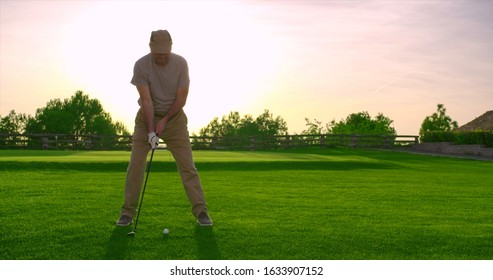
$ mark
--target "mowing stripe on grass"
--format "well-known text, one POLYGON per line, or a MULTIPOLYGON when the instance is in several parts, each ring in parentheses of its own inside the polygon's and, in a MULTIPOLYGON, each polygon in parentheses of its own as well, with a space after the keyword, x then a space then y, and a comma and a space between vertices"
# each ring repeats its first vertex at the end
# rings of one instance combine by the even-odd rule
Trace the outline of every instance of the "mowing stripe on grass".
POLYGON ((123 187, 129 152, 0 151, 0 202, 5 209, 0 218, 0 259, 264 259, 493 259, 493 168, 493 163, 477 161, 378 151, 342 149, 321 150, 258 152, 230 152, 200 151, 194 153, 215 226, 209 229, 196 227, 173 160, 167 151, 157 151, 146 191, 146 208, 139 219, 139 236, 131 243, 126 233, 131 230, 114 227, 123 200, 123 187), (162 238, 163 227, 171 229, 169 238, 162 238))

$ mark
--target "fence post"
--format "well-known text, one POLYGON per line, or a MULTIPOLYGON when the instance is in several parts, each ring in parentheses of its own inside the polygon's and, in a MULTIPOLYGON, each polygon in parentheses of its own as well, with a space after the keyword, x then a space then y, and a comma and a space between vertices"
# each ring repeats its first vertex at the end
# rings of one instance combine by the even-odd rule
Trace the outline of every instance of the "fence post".
POLYGON ((357 136, 354 134, 350 135, 352 136, 352 140, 351 147, 353 148, 357 147, 357 141, 358 143, 357 139, 357 136))
POLYGON ((250 138, 250 142, 249 149, 251 150, 255 150, 256 143, 256 139, 255 136, 251 136, 250 138))
POLYGON ((42 146, 44 150, 48 149, 49 147, 48 141, 48 137, 42 137, 42 146))
POLYGON ((325 135, 320 135, 320 146, 325 148, 326 146, 325 135))
POLYGON ((291 148, 290 147, 291 136, 287 135, 286 135, 284 136, 283 136, 285 140, 283 141, 282 146, 285 149, 291 148))
POLYGON ((390 142, 391 136, 387 136, 389 135, 385 136, 384 137, 384 147, 389 148, 391 147, 390 142))

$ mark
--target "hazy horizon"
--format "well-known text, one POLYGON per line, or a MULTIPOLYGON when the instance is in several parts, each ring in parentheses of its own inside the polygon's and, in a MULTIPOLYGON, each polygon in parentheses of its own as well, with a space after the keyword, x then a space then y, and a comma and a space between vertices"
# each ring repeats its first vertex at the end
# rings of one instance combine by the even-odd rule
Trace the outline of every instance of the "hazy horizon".
POLYGON ((187 59, 190 69, 191 84, 189 97, 185 110, 189 117, 189 130, 196 133, 215 117, 220 118, 232 111, 257 116, 267 109, 275 116, 280 116, 287 122, 290 133, 299 133, 306 128, 304 118, 316 119, 324 124, 346 118, 349 114, 366 111, 374 118, 379 112, 390 118, 399 135, 417 135, 423 119, 436 111, 437 104, 444 104, 448 115, 462 126, 493 108, 493 25, 493 1, 472 0, 410 1, 90 1, 22 1, 0 0, 0 115, 5 116, 11 111, 34 115, 36 109, 44 107, 49 100, 69 98, 78 90, 99 100, 115 121, 122 121, 132 132, 138 94, 130 82, 134 62, 149 52, 148 43, 151 30, 168 29, 173 37, 173 51, 187 59))

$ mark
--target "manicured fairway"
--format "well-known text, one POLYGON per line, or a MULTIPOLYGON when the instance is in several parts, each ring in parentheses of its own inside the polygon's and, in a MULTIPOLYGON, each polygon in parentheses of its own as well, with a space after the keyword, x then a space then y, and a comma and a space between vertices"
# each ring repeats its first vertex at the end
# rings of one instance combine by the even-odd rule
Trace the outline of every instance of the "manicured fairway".
POLYGON ((396 152, 343 149, 327 149, 269 152, 236 152, 198 151, 194 153, 214 223, 214 228, 199 228, 195 224, 174 163, 168 151, 156 151, 136 236, 133 240, 126 235, 131 229, 114 227, 123 199, 123 186, 129 152, 25 151, 0 151, 0 203, 2 210, 0 217, 0 259, 174 259, 274 260, 391 259, 493 259, 493 162, 437 157, 396 152), (165 226, 171 231, 168 238, 161 234, 165 226))

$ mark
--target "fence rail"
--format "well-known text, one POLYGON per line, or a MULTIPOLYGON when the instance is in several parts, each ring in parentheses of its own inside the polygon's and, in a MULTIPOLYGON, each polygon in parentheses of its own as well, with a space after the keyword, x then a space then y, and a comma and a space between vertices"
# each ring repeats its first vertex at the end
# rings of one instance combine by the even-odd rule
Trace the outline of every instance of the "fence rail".
MULTIPOLYGON (((404 146, 418 143, 420 137, 411 135, 403 135, 399 136, 387 135, 369 135, 327 134, 321 134, 317 135, 289 135, 267 136, 235 137, 223 137, 225 138, 190 136, 192 148, 196 150, 262 150, 285 149, 313 147, 335 147, 340 146, 358 148, 390 148, 398 146, 404 146)), ((59 134, 4 134, 0 133, 0 149, 35 149, 58 150, 130 150, 132 141, 132 135, 81 135, 59 134)))

